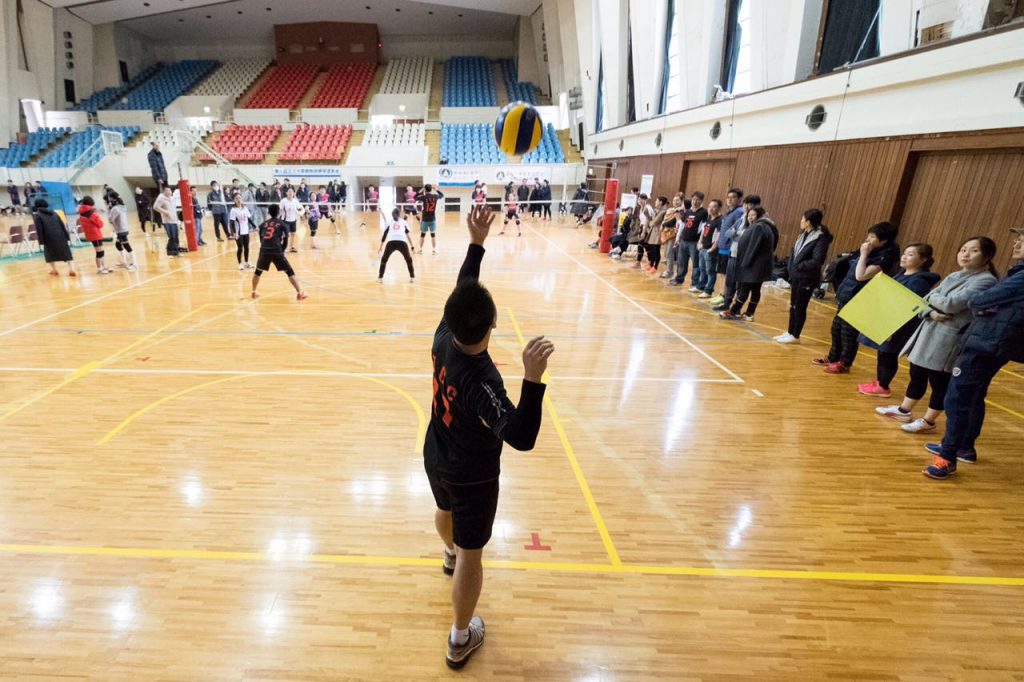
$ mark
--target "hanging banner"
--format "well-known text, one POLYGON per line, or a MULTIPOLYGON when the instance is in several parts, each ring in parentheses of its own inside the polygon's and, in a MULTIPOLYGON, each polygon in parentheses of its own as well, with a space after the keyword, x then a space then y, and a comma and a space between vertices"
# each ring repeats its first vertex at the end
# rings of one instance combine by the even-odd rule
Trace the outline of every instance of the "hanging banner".
POLYGON ((504 165, 500 166, 490 165, 459 165, 455 166, 445 165, 438 167, 437 176, 437 184, 441 186, 473 186, 475 182, 481 181, 487 184, 503 186, 511 182, 518 184, 530 183, 547 180, 550 182, 552 177, 550 166, 520 165, 504 165))
POLYGON ((342 171, 342 166, 296 166, 275 166, 273 169, 273 177, 278 178, 328 178, 335 179, 340 178, 342 171))
POLYGON ((654 175, 650 174, 645 174, 641 176, 640 189, 640 193, 648 195, 649 197, 652 196, 654 175))

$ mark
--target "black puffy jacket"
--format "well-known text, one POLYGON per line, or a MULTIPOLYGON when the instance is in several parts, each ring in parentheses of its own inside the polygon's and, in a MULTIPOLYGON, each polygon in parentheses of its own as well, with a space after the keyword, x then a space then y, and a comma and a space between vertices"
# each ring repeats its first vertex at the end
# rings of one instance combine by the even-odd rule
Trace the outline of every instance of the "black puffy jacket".
POLYGON ((1024 362, 1024 260, 1009 270, 1007 277, 988 289, 974 296, 969 303, 974 317, 964 336, 962 350, 1008 359, 1017 362, 1024 362))

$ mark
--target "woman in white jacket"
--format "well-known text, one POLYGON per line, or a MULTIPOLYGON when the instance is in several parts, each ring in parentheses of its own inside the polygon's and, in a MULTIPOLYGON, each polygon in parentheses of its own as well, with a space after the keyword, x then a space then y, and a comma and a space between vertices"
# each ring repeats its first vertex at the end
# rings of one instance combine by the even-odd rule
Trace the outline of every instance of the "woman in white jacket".
POLYGON ((229 219, 234 228, 236 236, 236 255, 239 271, 254 267, 249 263, 249 246, 251 218, 250 210, 244 205, 242 194, 235 194, 234 203, 231 209, 229 219))

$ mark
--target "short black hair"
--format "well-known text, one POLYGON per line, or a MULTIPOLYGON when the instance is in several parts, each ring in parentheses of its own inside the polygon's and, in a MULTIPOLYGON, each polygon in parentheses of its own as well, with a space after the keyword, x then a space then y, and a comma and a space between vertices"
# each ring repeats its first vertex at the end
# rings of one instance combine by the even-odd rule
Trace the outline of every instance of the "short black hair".
POLYGON ((692 207, 692 201, 688 198, 683 198, 682 200, 683 206, 685 210, 690 210, 692 207))
POLYGON ((481 342, 494 325, 497 313, 495 304, 489 291, 476 280, 467 280, 458 284, 447 300, 444 309, 444 320, 456 340, 465 345, 473 345, 481 342))
POLYGON ((271 218, 275 218, 279 215, 280 209, 279 205, 272 203, 268 208, 268 213, 271 218))
POLYGON ((45 209, 49 207, 48 203, 45 199, 39 198, 34 201, 34 207, 37 209, 45 209))
POLYGON ((428 183, 424 185, 424 190, 429 192, 433 190, 433 188, 432 184, 428 183))
POLYGON ((732 187, 728 190, 727 194, 734 194, 737 199, 742 199, 744 195, 743 190, 737 187, 732 187))
POLYGON ((691 195, 695 198, 701 201, 703 201, 705 197, 705 193, 698 191, 696 191, 691 195))
POLYGON ((95 206, 95 201, 91 196, 85 195, 87 196, 83 196, 80 202, 82 204, 90 206, 95 206))
POLYGON ((898 233, 898 227, 887 221, 883 221, 872 225, 868 230, 868 234, 874 234, 880 241, 887 242, 894 240, 898 233))
POLYGON ((766 214, 766 210, 760 205, 755 205, 757 206, 753 206, 748 210, 754 212, 756 216, 756 219, 760 219, 766 214))
POLYGON ((803 217, 816 228, 821 226, 823 219, 823 214, 821 210, 814 208, 805 211, 803 217))
POLYGON ((761 205, 761 196, 754 194, 746 196, 743 200, 743 204, 751 206, 757 206, 761 205))

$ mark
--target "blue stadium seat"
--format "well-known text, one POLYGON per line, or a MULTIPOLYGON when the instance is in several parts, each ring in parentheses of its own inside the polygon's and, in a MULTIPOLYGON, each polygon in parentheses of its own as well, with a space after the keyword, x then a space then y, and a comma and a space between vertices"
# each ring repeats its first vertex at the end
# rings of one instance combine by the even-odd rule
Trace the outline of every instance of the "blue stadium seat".
POLYGON ((497 106, 498 102, 493 81, 491 61, 484 57, 453 57, 445 64, 445 73, 443 107, 484 107, 497 106))
POLYGON ((493 139, 492 126, 487 124, 442 124, 441 135, 441 155, 448 158, 449 164, 457 165, 462 164, 503 164, 507 162, 507 156, 499 150, 493 139))
MULTIPOLYGON (((122 126, 100 127, 89 127, 72 135, 38 161, 37 167, 67 167, 84 153, 100 136, 102 130, 120 131, 126 143, 133 137, 142 131, 138 126, 122 126)), ((104 157, 99 152, 92 162, 96 163, 104 157)))
POLYGON ((549 123, 544 126, 542 139, 537 148, 523 156, 522 161, 525 164, 532 164, 565 163, 564 153, 553 124, 549 123))
POLYGON ((186 60, 166 66, 136 88, 123 94, 112 104, 108 104, 107 108, 115 110, 139 110, 162 111, 177 98, 189 91, 221 64, 217 61, 209 60, 186 60))
POLYGON ((506 91, 510 102, 521 101, 537 105, 536 88, 531 82, 519 82, 517 68, 514 61, 510 59, 502 59, 501 63, 506 91))
POLYGON ((30 161, 32 157, 48 147, 54 142, 71 132, 70 128, 41 128, 34 132, 29 134, 25 143, 14 142, 6 149, 0 149, 0 167, 9 168, 16 168, 30 161))
POLYGON ((158 63, 143 70, 122 86, 105 88, 78 102, 71 110, 95 113, 99 110, 106 108, 125 94, 138 87, 161 69, 163 65, 158 63))

